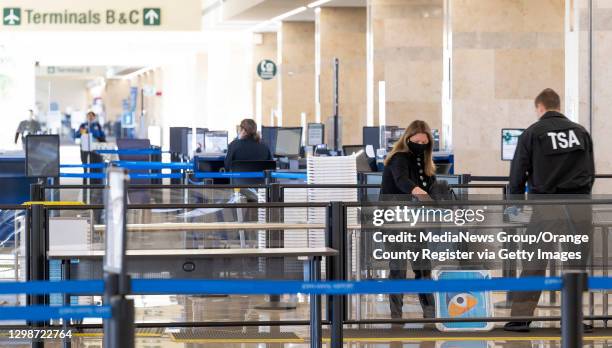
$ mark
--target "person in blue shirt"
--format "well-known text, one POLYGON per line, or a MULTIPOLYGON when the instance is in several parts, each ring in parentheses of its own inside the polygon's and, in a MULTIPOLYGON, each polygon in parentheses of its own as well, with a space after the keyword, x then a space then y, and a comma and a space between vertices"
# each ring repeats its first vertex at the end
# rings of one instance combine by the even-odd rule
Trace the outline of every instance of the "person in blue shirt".
POLYGON ((97 120, 97 115, 92 111, 87 112, 87 122, 82 123, 77 131, 75 138, 79 138, 85 134, 91 134, 94 140, 98 142, 106 142, 106 136, 103 128, 97 120))
MULTIPOLYGON (((106 142, 106 136, 103 128, 97 120, 97 115, 92 111, 87 112, 87 122, 82 123, 76 133, 74 138, 80 138, 84 135, 91 134, 94 141, 101 142, 106 142)), ((81 150, 81 160, 83 164, 92 163, 103 163, 103 157, 99 154, 95 152, 85 151, 81 150)), ((102 196, 98 190, 92 190, 91 195, 91 201, 93 204, 102 203, 102 196)), ((103 173, 105 170, 98 168, 85 169, 85 172, 92 173, 103 173)), ((102 184, 103 180, 95 178, 89 179, 89 184, 102 184)), ((83 179, 83 184, 87 185, 87 179, 83 179)), ((100 215, 95 218, 99 221, 100 215)))

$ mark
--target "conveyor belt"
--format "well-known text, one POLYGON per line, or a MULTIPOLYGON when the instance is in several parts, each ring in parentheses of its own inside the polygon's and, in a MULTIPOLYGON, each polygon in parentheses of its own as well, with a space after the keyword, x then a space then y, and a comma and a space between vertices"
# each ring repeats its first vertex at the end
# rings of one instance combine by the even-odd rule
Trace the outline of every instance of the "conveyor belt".
MULTIPOLYGON (((136 337, 162 337, 164 333, 164 329, 160 328, 136 328, 135 333, 136 337)), ((103 337, 103 329, 84 329, 80 332, 73 332, 73 337, 103 337)))
MULTIPOLYGON (((161 328, 136 328, 135 333, 136 337, 162 337, 165 329, 161 328)), ((103 329, 99 329, 84 329, 80 332, 76 332, 73 328, 72 335, 74 337, 97 338, 103 337, 103 329)), ((0 330, 0 337, 10 337, 10 333, 9 330, 0 330)), ((56 328, 52 330, 57 330, 56 328)))
MULTIPOLYGON (((400 341, 409 342, 456 341, 557 341, 561 339, 560 329, 554 328, 533 329, 528 333, 517 333, 507 332, 499 328, 489 332, 440 332, 434 329, 344 329, 344 342, 396 342, 400 341)), ((269 333, 262 333, 254 331, 248 331, 244 332, 239 329, 194 329, 172 334, 173 341, 187 343, 304 343, 308 341, 308 337, 300 337, 291 332, 269 333)), ((585 341, 612 341, 612 329, 601 328, 583 336, 585 341)), ((325 329, 323 342, 329 342, 329 332, 325 329)))
MULTIPOLYGON (((516 333, 504 331, 501 327, 488 332, 443 332, 433 329, 345 329, 343 332, 344 342, 379 342, 402 341, 530 341, 534 340, 543 341, 558 341, 561 337, 561 333, 559 328, 535 328, 527 333, 516 333)), ((584 341, 593 341, 612 340, 612 329, 608 328, 596 328, 593 333, 585 334, 584 341)), ((324 330, 324 341, 329 341, 329 334, 327 330, 324 330)))
POLYGON ((305 339, 301 338, 292 332, 275 332, 268 333, 251 330, 243 331, 240 329, 216 329, 198 328, 200 329, 182 330, 182 331, 171 335, 173 341, 184 343, 304 343, 305 339))

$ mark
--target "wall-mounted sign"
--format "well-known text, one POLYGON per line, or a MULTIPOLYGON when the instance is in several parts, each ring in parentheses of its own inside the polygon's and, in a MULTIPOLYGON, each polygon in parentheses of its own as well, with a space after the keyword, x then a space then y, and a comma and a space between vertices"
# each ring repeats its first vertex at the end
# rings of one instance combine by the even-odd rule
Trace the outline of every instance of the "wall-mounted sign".
POLYGON ((72 31, 93 30, 99 31, 114 30, 138 30, 142 31, 163 30, 197 31, 201 30, 201 0, 181 0, 178 7, 176 1, 168 0, 132 0, 128 1, 112 0, 95 0, 81 1, 59 0, 50 1, 30 0, 11 0, 2 2, 2 22, 1 29, 14 31, 41 30, 68 30, 72 31))
POLYGON ((277 72, 277 67, 275 63, 273 61, 265 59, 260 62, 257 67, 257 73, 260 78, 264 80, 270 80, 272 79, 276 76, 277 72))

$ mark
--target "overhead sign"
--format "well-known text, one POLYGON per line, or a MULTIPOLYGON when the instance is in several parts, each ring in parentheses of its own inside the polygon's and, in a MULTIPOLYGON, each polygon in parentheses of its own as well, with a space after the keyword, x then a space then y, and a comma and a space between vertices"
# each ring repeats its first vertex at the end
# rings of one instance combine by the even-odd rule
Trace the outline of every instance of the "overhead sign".
POLYGON ((178 7, 176 1, 170 0, 132 0, 128 1, 112 0, 95 0, 81 1, 59 0, 49 1, 29 0, 2 1, 2 23, 1 30, 19 31, 40 30, 61 30, 79 31, 83 30, 100 31, 132 31, 136 30, 145 31, 157 30, 162 31, 201 31, 202 11, 201 0, 181 0, 178 7))
POLYGON ((277 67, 276 65, 273 61, 266 59, 260 62, 257 67, 257 73, 260 78, 264 80, 270 80, 274 78, 276 76, 277 72, 277 67))

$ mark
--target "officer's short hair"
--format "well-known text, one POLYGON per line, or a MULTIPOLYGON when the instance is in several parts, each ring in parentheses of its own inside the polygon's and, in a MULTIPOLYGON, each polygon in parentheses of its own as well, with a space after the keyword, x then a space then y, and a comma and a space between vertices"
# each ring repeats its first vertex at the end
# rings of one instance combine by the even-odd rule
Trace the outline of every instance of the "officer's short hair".
POLYGON ((560 110, 560 97, 553 89, 547 88, 542 91, 535 99, 534 103, 536 107, 541 104, 548 110, 560 110))

